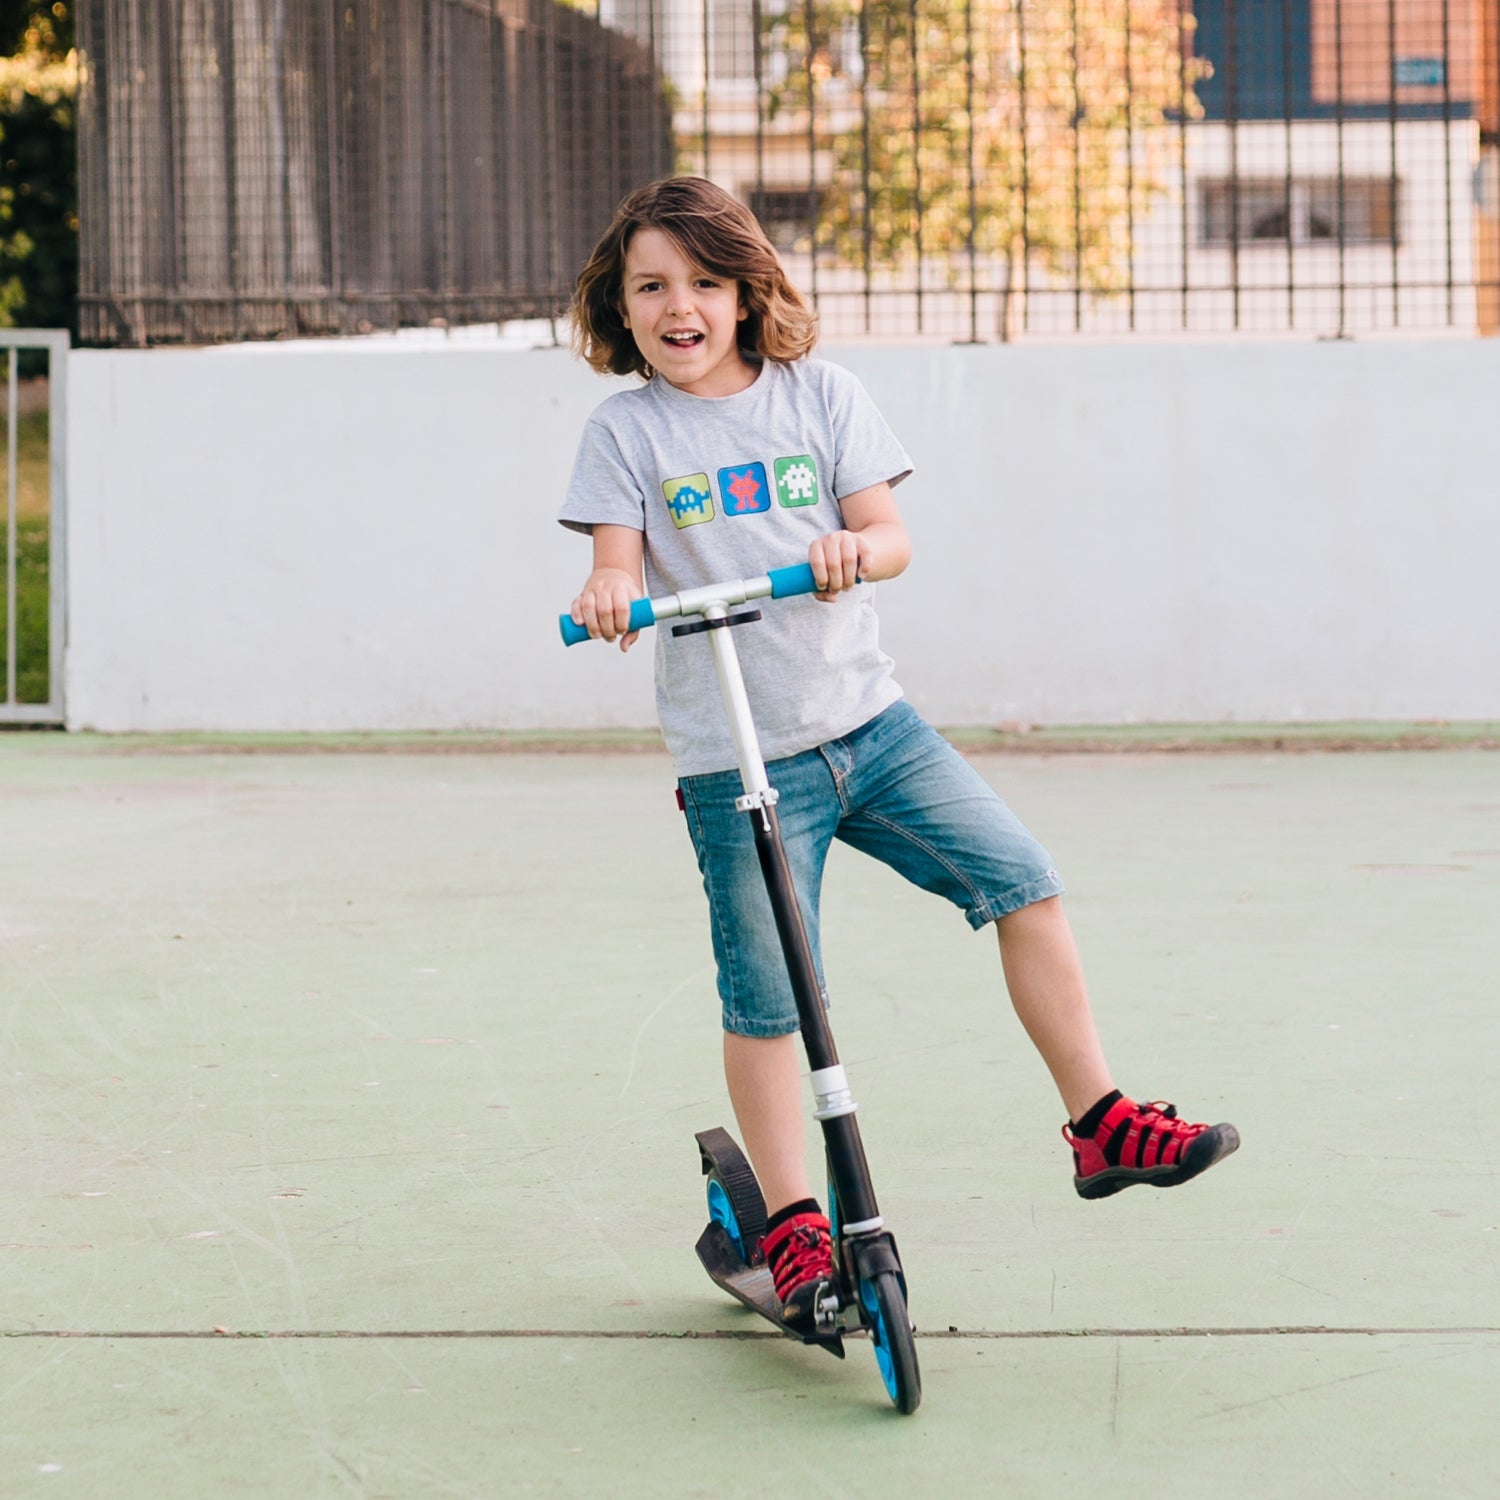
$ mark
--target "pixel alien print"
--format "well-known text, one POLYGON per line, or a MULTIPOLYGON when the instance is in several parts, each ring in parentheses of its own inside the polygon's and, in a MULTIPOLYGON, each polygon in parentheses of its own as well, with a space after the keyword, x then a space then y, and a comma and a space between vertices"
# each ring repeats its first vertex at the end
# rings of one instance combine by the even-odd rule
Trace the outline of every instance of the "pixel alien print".
POLYGON ((787 508, 816 505, 819 499, 816 463, 810 455, 776 459, 774 466, 777 495, 780 505, 787 508))
MULTIPOLYGON (((782 508, 816 506, 820 498, 816 460, 809 454, 775 459, 773 487, 763 462, 749 461, 717 470, 718 491, 723 514, 730 517, 764 513, 772 508, 772 494, 782 508)), ((708 474, 701 472, 662 481, 663 496, 675 526, 679 529, 709 522, 718 515, 708 474)))
POLYGON ((679 529, 713 520, 715 513, 708 476, 705 472, 663 481, 662 487, 665 500, 675 526, 679 529))
POLYGON ((726 515, 745 515, 763 512, 771 509, 771 497, 764 464, 757 461, 723 468, 718 471, 719 488, 726 515))

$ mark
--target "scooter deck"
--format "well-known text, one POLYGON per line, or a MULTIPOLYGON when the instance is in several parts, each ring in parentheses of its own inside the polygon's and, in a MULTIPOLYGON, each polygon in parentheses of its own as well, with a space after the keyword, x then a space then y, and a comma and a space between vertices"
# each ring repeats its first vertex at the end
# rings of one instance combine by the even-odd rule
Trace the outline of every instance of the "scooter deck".
POLYGON ((766 1265, 746 1266, 723 1227, 710 1220, 696 1244, 698 1257, 713 1281, 748 1308, 764 1317, 788 1337, 803 1343, 822 1347, 839 1358, 845 1357, 841 1330, 835 1329, 828 1332, 806 1332, 792 1327, 783 1320, 770 1269, 766 1265))

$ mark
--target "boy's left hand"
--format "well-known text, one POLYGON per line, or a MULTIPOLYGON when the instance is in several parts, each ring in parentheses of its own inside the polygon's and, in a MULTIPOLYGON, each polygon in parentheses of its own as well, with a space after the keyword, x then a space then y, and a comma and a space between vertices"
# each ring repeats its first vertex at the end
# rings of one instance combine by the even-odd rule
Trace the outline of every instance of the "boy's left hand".
POLYGON ((864 577, 865 549, 861 535, 847 530, 841 530, 818 537, 810 547, 808 560, 818 587, 815 597, 822 602, 835 602, 841 592, 852 588, 864 577))
POLYGON ((911 544, 888 484, 883 482, 852 494, 840 501, 842 529, 818 537, 811 545, 807 559, 818 587, 815 598, 830 603, 861 581, 872 583, 899 575, 906 567, 911 555, 911 544))

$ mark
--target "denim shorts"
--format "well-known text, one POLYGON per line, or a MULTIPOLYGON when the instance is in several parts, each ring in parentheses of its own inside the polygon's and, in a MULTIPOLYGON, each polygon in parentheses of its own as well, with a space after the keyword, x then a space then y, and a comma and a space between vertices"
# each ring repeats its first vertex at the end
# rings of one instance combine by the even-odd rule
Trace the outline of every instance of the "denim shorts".
MULTIPOLYGON (((834 838, 877 858, 920 887, 945 897, 961 908, 976 931, 1014 910, 1061 893, 1064 887, 1046 852, 977 772, 903 700, 846 736, 767 765, 769 781, 779 794, 777 812, 821 984, 818 918, 822 875, 834 838)), ((708 901, 725 1031, 758 1038, 798 1031, 797 1013, 748 817, 733 806, 742 785, 738 769, 684 778, 678 782, 708 901)))

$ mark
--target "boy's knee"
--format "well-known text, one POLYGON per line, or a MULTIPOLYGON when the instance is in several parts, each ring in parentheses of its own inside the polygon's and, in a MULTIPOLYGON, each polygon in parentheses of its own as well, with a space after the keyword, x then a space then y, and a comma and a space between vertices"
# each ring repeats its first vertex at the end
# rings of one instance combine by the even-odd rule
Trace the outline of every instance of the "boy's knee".
POLYGON ((1055 894, 1038 898, 995 919, 995 927, 1002 933, 1026 927, 1063 920, 1062 896, 1055 894))

